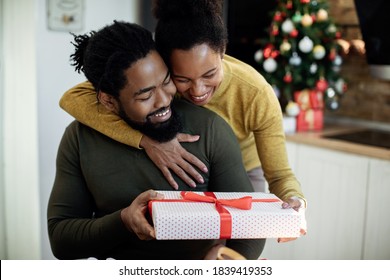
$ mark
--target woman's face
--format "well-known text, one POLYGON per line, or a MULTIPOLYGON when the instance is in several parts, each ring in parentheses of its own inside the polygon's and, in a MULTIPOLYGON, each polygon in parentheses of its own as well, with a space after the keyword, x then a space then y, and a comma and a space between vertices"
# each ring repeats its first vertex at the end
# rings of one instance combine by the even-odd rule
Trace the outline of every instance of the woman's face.
POLYGON ((186 51, 177 49, 173 50, 171 57, 171 61, 172 71, 171 75, 179 93, 185 98, 196 105, 204 105, 208 103, 223 79, 222 54, 214 51, 206 44, 196 46, 191 49, 186 51))

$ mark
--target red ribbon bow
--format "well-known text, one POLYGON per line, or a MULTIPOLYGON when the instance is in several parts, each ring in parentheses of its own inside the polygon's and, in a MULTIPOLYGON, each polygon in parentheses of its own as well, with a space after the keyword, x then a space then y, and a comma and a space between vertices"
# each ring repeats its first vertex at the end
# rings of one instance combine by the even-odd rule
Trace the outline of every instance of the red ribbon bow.
POLYGON ((215 203, 216 207, 228 206, 244 210, 250 210, 252 205, 252 198, 251 196, 247 196, 235 199, 217 199, 214 194, 215 193, 209 192, 205 192, 205 195, 201 195, 193 192, 188 192, 182 191, 180 195, 184 198, 182 199, 198 202, 215 203))
POLYGON ((185 192, 181 192, 181 196, 186 200, 201 202, 214 203, 217 210, 220 216, 220 239, 225 239, 231 237, 232 229, 232 220, 230 212, 223 206, 229 206, 245 210, 251 209, 252 203, 252 197, 248 196, 236 199, 217 199, 214 194, 215 193, 209 192, 205 192, 205 195, 200 195, 196 193, 192 192, 185 192))

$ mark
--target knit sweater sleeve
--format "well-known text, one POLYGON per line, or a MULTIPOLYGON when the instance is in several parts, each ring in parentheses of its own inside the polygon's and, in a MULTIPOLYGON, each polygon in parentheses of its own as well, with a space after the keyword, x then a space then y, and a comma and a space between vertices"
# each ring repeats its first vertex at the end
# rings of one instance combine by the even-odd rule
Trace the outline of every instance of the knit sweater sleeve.
POLYGON ((251 117, 252 127, 258 152, 264 173, 269 185, 269 190, 284 201, 293 196, 304 198, 300 185, 289 165, 285 142, 285 138, 281 108, 272 88, 269 84, 265 84, 260 88, 261 94, 254 95, 255 100, 251 103, 253 108, 252 112, 257 112, 251 117))
POLYGON ((90 82, 83 82, 66 91, 60 100, 60 107, 63 109, 77 120, 86 125, 119 142, 136 148, 140 148, 139 146, 142 136, 140 132, 131 128, 130 126, 117 115, 111 112, 98 102, 95 90, 90 82))
POLYGON ((49 238, 53 254, 59 259, 79 259, 104 255, 123 241, 128 239, 131 234, 125 227, 121 219, 119 210, 99 218, 94 218, 94 213, 96 210, 96 206, 81 171, 77 128, 76 121, 67 128, 67 129, 61 141, 58 151, 56 163, 56 169, 57 169, 52 191, 48 202, 47 217, 49 238))

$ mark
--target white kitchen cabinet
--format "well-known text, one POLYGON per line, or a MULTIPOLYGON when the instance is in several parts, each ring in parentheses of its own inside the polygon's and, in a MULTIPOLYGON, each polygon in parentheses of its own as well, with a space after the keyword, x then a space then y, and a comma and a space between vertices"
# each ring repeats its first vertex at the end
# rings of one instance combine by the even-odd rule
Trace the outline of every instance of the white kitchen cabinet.
POLYGON ((288 143, 287 148, 291 165, 301 185, 308 202, 308 209, 306 213, 306 217, 308 224, 308 234, 292 242, 278 244, 275 239, 269 239, 261 257, 269 259, 298 259, 302 260, 317 259, 362 259, 363 255, 365 211, 365 203, 367 196, 367 186, 369 162, 367 157, 330 150, 302 144, 288 143))
POLYGON ((363 259, 381 259, 390 260, 390 220, 389 216, 390 188, 390 162, 388 161, 376 159, 370 159, 370 163, 368 183, 368 188, 369 194, 366 201, 366 224, 364 248, 363 259))

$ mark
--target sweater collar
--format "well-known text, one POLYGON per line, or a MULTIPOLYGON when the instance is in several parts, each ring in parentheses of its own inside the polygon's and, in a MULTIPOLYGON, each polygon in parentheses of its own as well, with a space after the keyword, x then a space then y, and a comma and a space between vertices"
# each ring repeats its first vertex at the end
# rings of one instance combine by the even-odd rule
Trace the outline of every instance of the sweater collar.
POLYGON ((221 93, 226 91, 231 80, 231 67, 229 63, 230 62, 225 59, 228 57, 225 53, 223 60, 222 59, 223 74, 223 78, 218 88, 214 94, 214 98, 217 95, 221 94, 221 93))

